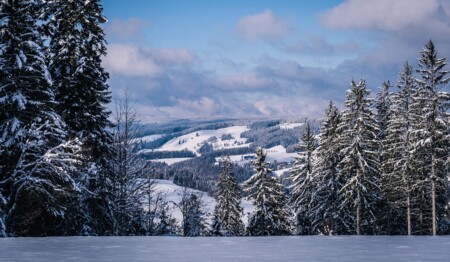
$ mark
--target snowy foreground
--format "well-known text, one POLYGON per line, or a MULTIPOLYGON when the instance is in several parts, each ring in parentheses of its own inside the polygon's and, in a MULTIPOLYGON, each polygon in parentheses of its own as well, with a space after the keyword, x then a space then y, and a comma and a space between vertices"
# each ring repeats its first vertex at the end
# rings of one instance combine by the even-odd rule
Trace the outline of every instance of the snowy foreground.
POLYGON ((450 261, 450 237, 407 237, 403 236, 389 237, 361 237, 351 236, 333 237, 313 236, 311 237, 260 237, 256 238, 244 237, 237 238, 217 237, 201 237, 193 238, 171 237, 92 237, 6 238, 0 239, 0 261, 102 261, 172 261, 176 262, 185 261, 397 261, 450 261))

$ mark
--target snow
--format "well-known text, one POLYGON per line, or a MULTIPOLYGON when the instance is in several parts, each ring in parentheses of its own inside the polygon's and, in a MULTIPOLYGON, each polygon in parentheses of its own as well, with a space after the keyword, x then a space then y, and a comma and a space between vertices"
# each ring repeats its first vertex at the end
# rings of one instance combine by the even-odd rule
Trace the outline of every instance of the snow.
MULTIPOLYGON (((182 219, 181 211, 172 203, 179 203, 181 200, 181 198, 183 187, 176 185, 171 181, 167 180, 163 180, 157 179, 155 181, 155 185, 154 189, 156 194, 160 193, 165 196, 170 206, 169 211, 172 215, 172 217, 176 218, 179 223, 182 219)), ((206 212, 209 213, 210 219, 215 205, 215 200, 204 192, 192 189, 188 189, 188 192, 193 193, 197 193, 202 195, 202 199, 205 205, 204 207, 206 212)), ((247 215, 253 211, 253 205, 248 201, 243 199, 241 205, 244 209, 244 215, 242 219, 245 225, 247 222, 247 215)))
POLYGON ((163 134, 156 134, 154 135, 150 135, 138 138, 132 140, 132 142, 136 142, 140 143, 151 142, 156 140, 164 136, 163 134))
POLYGON ((278 177, 282 176, 285 172, 289 172, 288 173, 293 169, 291 168, 282 168, 284 169, 274 170, 273 173, 278 177))
POLYGON ((280 129, 294 129, 292 128, 300 127, 304 125, 304 123, 282 123, 284 124, 279 124, 280 129))
MULTIPOLYGON (((156 194, 161 193, 166 199, 170 206, 169 211, 174 218, 179 222, 182 220, 182 215, 180 211, 173 203, 180 203, 182 195, 183 187, 176 185, 171 181, 167 180, 161 180, 157 179, 155 183, 154 189, 156 194)), ((188 189, 188 193, 196 193, 202 196, 202 199, 205 204, 205 212, 212 212, 214 208, 214 203, 215 203, 214 199, 210 197, 204 192, 192 189, 188 189)))
POLYGON ((450 256, 450 236, 434 237, 379 236, 338 236, 334 237, 320 236, 303 236, 298 237, 153 237, 58 237, 36 238, 0 238, 0 261, 7 262, 34 261, 38 262, 51 261, 163 261, 167 262, 214 261, 355 261, 447 261, 450 256))
MULTIPOLYGON (((266 161, 271 162, 275 161, 280 162, 285 162, 289 163, 293 161, 294 161, 294 157, 297 156, 297 153, 286 153, 286 149, 282 146, 280 145, 267 149, 263 150, 267 153, 266 161)), ((232 162, 238 164, 242 166, 246 163, 250 163, 252 160, 256 159, 256 154, 252 153, 254 154, 247 154, 231 155, 230 158, 232 162), (247 159, 244 158, 247 157, 247 159)), ((217 157, 215 162, 219 162, 220 158, 221 157, 217 157)))
POLYGON ((185 149, 193 152, 198 154, 197 150, 206 142, 212 145, 215 150, 227 148, 247 147, 250 145, 246 143, 246 139, 240 137, 241 133, 242 133, 248 130, 248 126, 233 126, 231 127, 223 128, 215 130, 201 130, 177 137, 169 141, 161 147, 155 150, 158 151, 180 151, 185 149), (227 134, 231 135, 234 139, 224 140, 221 139, 222 135, 227 135, 227 134), (214 141, 212 138, 214 137, 218 138, 214 141))
POLYGON ((149 160, 152 162, 160 162, 165 163, 169 166, 179 162, 185 161, 190 159, 192 158, 186 157, 184 158, 165 158, 149 160))
POLYGON ((298 154, 296 153, 286 153, 286 149, 282 146, 280 145, 265 150, 266 154, 267 154, 266 159, 266 161, 271 162, 275 161, 275 160, 279 162, 288 162, 288 163, 294 160, 294 157, 298 154))

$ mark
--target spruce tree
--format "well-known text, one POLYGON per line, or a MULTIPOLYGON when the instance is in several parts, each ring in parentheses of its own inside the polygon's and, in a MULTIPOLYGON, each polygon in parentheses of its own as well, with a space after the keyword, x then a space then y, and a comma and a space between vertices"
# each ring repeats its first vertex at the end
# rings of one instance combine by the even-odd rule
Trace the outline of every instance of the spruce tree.
MULTIPOLYGON (((448 83, 450 79, 447 77, 448 71, 443 69, 447 64, 444 58, 438 58, 433 42, 430 40, 425 47, 420 53, 419 64, 419 68, 416 70, 420 77, 416 79, 418 86, 417 96, 413 104, 416 110, 419 121, 414 128, 412 135, 415 143, 414 150, 414 158, 417 167, 422 176, 422 183, 416 187, 418 193, 429 199, 427 204, 424 198, 420 207, 423 218, 425 210, 431 210, 431 214, 428 215, 431 225, 430 227, 432 235, 438 234, 438 223, 442 222, 445 215, 445 209, 448 202, 446 195, 447 179, 446 161, 448 160, 449 144, 449 139, 448 110, 450 102, 450 96, 448 92, 440 92, 440 89, 448 83)), ((422 221, 421 231, 425 230, 424 221, 422 221)))
POLYGON ((390 180, 388 163, 386 160, 388 157, 387 147, 386 143, 387 131, 389 121, 391 117, 391 93, 390 91, 391 85, 389 81, 383 83, 376 96, 374 103, 375 113, 376 111, 375 117, 378 127, 378 136, 377 136, 379 148, 380 172, 381 178, 380 185, 383 192, 382 199, 378 208, 378 219, 379 233, 386 234, 390 234, 392 230, 392 216, 395 214, 389 204, 391 200, 389 194, 385 194, 384 189, 388 186, 386 185, 390 180))
POLYGON ((412 67, 406 62, 403 67, 398 79, 397 89, 392 95, 391 100, 392 104, 390 110, 391 112, 386 131, 386 136, 383 144, 385 153, 383 168, 385 173, 382 179, 382 189, 389 208, 387 234, 412 234, 411 219, 411 206, 412 202, 411 189, 413 183, 416 183, 412 169, 410 149, 412 144, 410 139, 412 128, 413 117, 411 104, 417 90, 417 86, 414 80, 412 67))
POLYGON ((68 227, 67 222, 71 220, 68 210, 71 204, 73 193, 76 189, 70 174, 72 170, 78 145, 76 140, 66 142, 66 126, 54 109, 56 104, 51 86, 51 79, 46 67, 42 37, 38 33, 39 2, 28 0, 11 0, 0 2, 0 108, 0 163, 1 173, 0 182, 2 191, 6 200, 5 213, 5 223, 7 234, 17 236, 31 236, 60 235, 67 234, 68 227))
POLYGON ((206 223, 205 214, 202 208, 202 204, 201 197, 194 193, 190 193, 185 199, 186 203, 184 203, 185 207, 185 214, 183 218, 183 235, 191 237, 202 236, 206 235, 207 231, 206 230, 207 228, 206 223))
POLYGON ((315 148, 315 137, 309 122, 306 122, 304 132, 301 138, 302 144, 298 146, 306 152, 306 159, 300 152, 295 158, 295 162, 292 169, 291 174, 292 181, 290 202, 296 214, 296 234, 307 235, 312 234, 310 209, 313 201, 313 193, 315 189, 314 187, 312 174, 313 164, 313 152, 315 148))
POLYGON ((341 160, 339 143, 339 134, 337 130, 341 120, 341 115, 337 107, 330 101, 326 111, 318 137, 319 146, 316 151, 316 159, 313 166, 313 179, 315 187, 314 195, 316 200, 311 204, 312 224, 312 233, 330 235, 346 233, 346 230, 352 222, 345 216, 349 212, 345 212, 340 206, 342 199, 340 192, 344 182, 342 178, 339 174, 338 164, 341 160))
POLYGON ((239 236, 243 234, 244 228, 241 218, 243 211, 241 204, 242 193, 233 173, 233 167, 229 156, 228 156, 221 160, 220 164, 222 168, 222 172, 219 174, 216 185, 217 190, 215 194, 216 205, 214 211, 214 217, 212 226, 214 235, 231 236, 239 236))
POLYGON ((174 218, 170 215, 169 210, 169 204, 167 201, 163 201, 160 206, 159 211, 157 217, 159 221, 155 229, 155 235, 171 235, 176 233, 176 222, 174 218))
POLYGON ((251 200, 255 208, 252 214, 250 215, 246 234, 252 236, 264 236, 287 235, 291 234, 291 215, 287 206, 287 200, 281 184, 279 182, 277 178, 273 176, 272 171, 266 166, 269 165, 265 161, 266 155, 261 147, 256 149, 256 159, 252 163, 254 166, 254 175, 244 182, 245 191, 248 193, 248 199, 251 200))
POLYGON ((342 159, 339 164, 340 174, 345 181, 343 186, 340 191, 343 197, 342 206, 346 208, 351 212, 349 215, 354 218, 355 223, 354 227, 349 229, 359 235, 362 234, 373 233, 376 222, 376 214, 374 213, 380 197, 379 178, 379 165, 377 140, 378 130, 372 111, 371 112, 372 101, 369 97, 370 93, 366 88, 365 80, 361 80, 359 83, 351 82, 351 87, 347 92, 347 96, 341 122, 337 131, 341 133, 340 142, 342 159))
POLYGON ((68 126, 68 137, 78 137, 83 145, 83 164, 76 181, 80 188, 85 188, 82 201, 85 208, 85 234, 112 234, 114 230, 114 202, 111 195, 113 183, 111 179, 112 171, 110 166, 112 157, 111 147, 112 137, 108 129, 111 124, 108 119, 110 113, 105 106, 111 101, 107 83, 108 76, 101 64, 103 58, 106 54, 106 44, 104 32, 101 26, 106 20, 102 13, 102 7, 99 0, 54 0, 46 2, 46 13, 48 20, 46 31, 50 40, 48 49, 50 65, 49 70, 53 78, 55 95, 58 102, 56 109, 68 126))

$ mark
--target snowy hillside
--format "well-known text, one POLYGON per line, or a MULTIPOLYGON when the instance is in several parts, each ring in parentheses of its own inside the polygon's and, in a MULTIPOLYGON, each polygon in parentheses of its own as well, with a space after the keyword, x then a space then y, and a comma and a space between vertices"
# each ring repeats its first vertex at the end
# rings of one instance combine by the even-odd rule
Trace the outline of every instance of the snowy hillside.
POLYGON ((151 142, 156 140, 164 136, 165 135, 160 134, 156 134, 154 135, 150 135, 142 137, 135 139, 134 138, 132 142, 136 142, 140 143, 147 142, 151 142))
MULTIPOLYGON (((280 145, 281 146, 276 146, 265 150, 266 154, 267 154, 266 159, 266 161, 271 162, 275 161, 280 162, 285 162, 290 163, 294 161, 294 157, 298 155, 298 153, 287 153, 285 148, 284 147, 280 145)), ((239 155, 234 155, 230 156, 231 161, 240 165, 242 165, 246 163, 248 163, 255 158, 256 154, 243 154, 239 155)), ((216 161, 219 161, 220 157, 216 157, 216 161)))
POLYGON ((175 151, 188 150, 199 155, 201 155, 197 151, 200 147, 206 143, 210 144, 213 148, 215 150, 227 148, 246 147, 250 146, 246 143, 246 139, 240 137, 242 133, 248 130, 248 126, 233 126, 231 127, 223 128, 215 130, 201 130, 184 135, 174 138, 166 143, 161 147, 156 150, 159 151, 175 151))
MULTIPOLYGON (((182 219, 181 211, 172 203, 180 203, 183 190, 183 187, 176 185, 171 181, 167 180, 161 180, 157 179, 155 185, 154 189, 156 194, 160 193, 169 202, 170 208, 169 207, 172 217, 176 218, 179 223, 182 219)), ((196 193, 202 196, 202 199, 205 205, 205 212, 209 213, 209 217, 211 215, 214 209, 215 204, 215 200, 204 192, 187 188, 188 192, 192 193, 196 193)), ((252 204, 248 201, 243 199, 241 204, 244 209, 243 221, 245 225, 247 223, 247 219, 248 213, 252 212, 253 208, 252 204)))
POLYGON ((291 129, 303 126, 305 124, 303 123, 284 123, 277 125, 282 129, 291 129))

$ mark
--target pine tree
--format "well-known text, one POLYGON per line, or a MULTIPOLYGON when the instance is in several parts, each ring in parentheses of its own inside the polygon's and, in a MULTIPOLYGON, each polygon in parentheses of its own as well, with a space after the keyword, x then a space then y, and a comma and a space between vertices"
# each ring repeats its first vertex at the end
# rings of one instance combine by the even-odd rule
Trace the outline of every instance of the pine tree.
POLYGON ((169 204, 167 201, 163 201, 160 206, 157 218, 158 218, 159 222, 156 227, 155 231, 155 235, 171 235, 176 233, 176 223, 175 219, 170 216, 169 211, 169 204))
POLYGON ((392 216, 395 215, 395 210, 392 209, 390 205, 391 200, 390 195, 383 191, 388 187, 387 183, 389 183, 391 179, 389 175, 389 165, 387 161, 388 156, 387 145, 387 130, 391 115, 391 95, 390 91, 391 85, 389 81, 383 83, 379 91, 376 95, 374 106, 376 113, 375 117, 378 127, 378 136, 377 136, 379 148, 378 147, 380 162, 380 171, 381 179, 380 184, 382 191, 382 199, 378 208, 378 221, 379 233, 387 234, 391 234, 392 228, 392 216))
POLYGON ((185 195, 184 193, 180 203, 178 204, 181 209, 183 216, 183 236, 195 237, 198 236, 203 236, 207 234, 206 227, 207 229, 206 223, 205 214, 203 210, 201 197, 194 193, 188 193, 185 189, 185 195))
POLYGON ((305 150, 306 154, 306 159, 300 152, 295 158, 295 162, 292 169, 291 174, 292 181, 290 202, 296 213, 296 221, 297 233, 303 235, 308 235, 312 234, 311 215, 310 210, 313 200, 313 193, 315 189, 314 186, 312 174, 313 164, 313 152, 315 148, 315 137, 309 122, 306 122, 305 126, 305 130, 301 138, 303 144, 299 145, 298 147, 305 150))
POLYGON ((40 5, 37 1, 23 0, 0 2, 0 78, 0 135, 0 163, 1 173, 0 182, 6 202, 4 223, 8 234, 18 236, 64 235, 69 231, 67 221, 71 221, 69 209, 71 205, 73 193, 76 189, 70 175, 77 160, 75 156, 79 150, 77 140, 66 141, 66 128, 65 124, 54 110, 56 104, 51 87, 51 79, 47 70, 44 53, 43 41, 38 32, 38 18, 40 5))
POLYGON ((282 186, 277 179, 277 178, 272 175, 272 171, 267 167, 267 163, 265 161, 266 156, 262 148, 260 147, 256 149, 256 155, 257 159, 253 161, 254 169, 254 175, 244 183, 245 190, 248 194, 248 199, 251 200, 255 208, 249 219, 247 230, 247 235, 254 236, 262 236, 289 235, 291 232, 291 223, 290 219, 291 215, 287 207, 287 201, 282 186))
POLYGON ((244 225, 243 224, 241 218, 243 211, 241 204, 242 193, 233 173, 233 167, 229 155, 220 162, 223 171, 219 174, 216 185, 217 190, 215 194, 216 205, 214 211, 214 217, 212 226, 214 235, 231 236, 239 236, 243 234, 244 225))
POLYGON ((415 143, 414 150, 414 159, 419 172, 422 176, 422 183, 416 186, 416 191, 423 196, 421 203, 420 210, 422 224, 421 231, 423 230, 424 223, 422 219, 426 209, 431 210, 431 233, 436 236, 438 223, 445 217, 445 208, 447 204, 446 190, 447 186, 446 161, 448 160, 449 144, 448 110, 450 102, 450 95, 446 92, 440 92, 439 89, 448 83, 450 79, 447 76, 448 71, 443 69, 446 65, 445 58, 438 58, 433 42, 430 40, 420 54, 419 63, 419 67, 416 71, 420 74, 420 78, 416 79, 418 86, 417 97, 413 103, 419 122, 415 125, 412 137, 415 143), (426 203, 425 197, 430 199, 429 204, 426 203))
POLYGON ((110 96, 106 82, 109 77, 101 65, 102 57, 106 55, 106 45, 105 36, 101 24, 107 21, 102 14, 102 8, 99 0, 53 0, 48 4, 49 22, 47 26, 50 39, 49 49, 50 55, 50 64, 49 69, 53 78, 56 97, 58 102, 57 111, 67 124, 71 133, 77 136, 92 149, 92 155, 98 160, 106 152, 111 140, 110 136, 105 129, 110 126, 109 113, 105 106, 110 102, 110 96))
POLYGON ((339 174, 338 165, 340 161, 339 134, 337 131, 340 121, 341 116, 337 107, 330 101, 326 110, 318 138, 319 146, 316 151, 316 159, 313 166, 313 183, 316 187, 314 192, 315 200, 312 204, 311 208, 312 218, 312 229, 313 233, 330 235, 346 233, 346 230, 352 222, 344 216, 349 212, 345 212, 339 207, 342 202, 342 197, 339 191, 342 187, 344 182, 339 174))
MULTIPOLYGON (((375 103, 374 103, 376 111, 376 120, 378 124, 379 129, 378 130, 378 140, 383 141, 386 136, 386 132, 389 121, 391 117, 391 111, 390 113, 391 105, 391 94, 389 89, 392 87, 389 81, 382 83, 382 86, 376 96, 375 103)), ((384 151, 382 147, 380 149, 381 152, 384 151)))
POLYGON ((110 113, 105 106, 110 102, 110 96, 106 82, 109 77, 101 65, 102 57, 106 55, 106 47, 105 36, 101 24, 107 22, 102 13, 102 8, 99 0, 54 0, 46 2, 46 14, 49 18, 45 28, 50 40, 48 49, 50 65, 49 70, 53 78, 55 95, 58 102, 56 110, 67 124, 69 132, 68 137, 78 137, 83 144, 83 160, 82 171, 76 181, 80 188, 84 188, 85 193, 83 199, 86 217, 85 228, 86 234, 95 234, 99 235, 112 234, 114 229, 114 207, 111 193, 113 185, 111 179, 112 170, 110 165, 112 156, 111 148, 112 137, 108 130, 110 123, 108 119, 110 113))
POLYGON ((340 142, 342 159, 339 164, 341 175, 345 182, 340 191, 343 196, 343 201, 342 206, 348 208, 352 213, 348 214, 354 218, 356 228, 350 228, 351 231, 356 231, 357 235, 371 233, 375 230, 372 226, 376 224, 376 218, 375 211, 380 197, 379 180, 379 168, 377 139, 378 129, 371 109, 372 101, 369 97, 370 93, 366 88, 365 80, 361 80, 357 85, 353 80, 350 88, 347 92, 347 97, 345 103, 345 108, 342 114, 342 120, 337 131, 341 133, 340 142))
POLYGON ((413 119, 411 104, 417 90, 417 86, 414 80, 412 67, 406 62, 399 76, 396 92, 393 93, 391 99, 392 104, 390 110, 391 112, 386 131, 386 136, 384 142, 385 157, 383 167, 385 173, 382 179, 382 185, 383 193, 388 203, 390 212, 387 229, 387 234, 412 234, 411 219, 411 188, 413 183, 415 183, 412 168, 410 149, 412 144, 410 140, 413 119))

